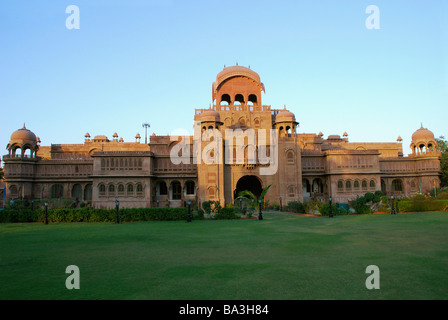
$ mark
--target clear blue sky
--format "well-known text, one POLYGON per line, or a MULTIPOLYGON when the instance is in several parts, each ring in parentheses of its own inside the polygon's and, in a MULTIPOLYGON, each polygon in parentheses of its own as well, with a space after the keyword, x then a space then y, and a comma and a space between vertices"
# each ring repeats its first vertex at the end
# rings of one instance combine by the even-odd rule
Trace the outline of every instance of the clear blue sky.
POLYGON ((137 132, 144 136, 142 123, 148 121, 151 126, 147 134, 167 134, 176 128, 192 131, 194 108, 209 108, 212 83, 223 67, 238 64, 258 72, 266 88, 262 103, 278 108, 285 106, 293 112, 300 123, 299 132, 333 134, 348 132, 350 141, 366 141, 395 142, 400 134, 405 154, 409 153, 410 136, 422 123, 437 136, 448 136, 448 1, 320 0, 297 1, 149 0, 72 0, 68 1, 2 0, 0 4, 0 105, 1 111, 0 144, 4 155, 11 133, 25 125, 42 139, 42 145, 61 143, 83 143, 85 134, 111 136, 115 132, 126 141, 133 141, 137 132), (366 7, 372 4, 380 8, 380 30, 370 30, 365 27, 366 7), (66 6, 76 4, 80 11, 80 30, 66 29, 66 6))

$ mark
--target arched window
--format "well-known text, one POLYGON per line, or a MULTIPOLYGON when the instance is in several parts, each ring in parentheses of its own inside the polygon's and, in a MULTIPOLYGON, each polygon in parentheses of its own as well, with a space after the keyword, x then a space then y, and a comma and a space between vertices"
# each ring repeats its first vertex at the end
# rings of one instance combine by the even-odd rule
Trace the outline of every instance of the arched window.
POLYGON ((133 184, 128 184, 127 187, 127 195, 133 195, 134 191, 134 187, 133 184))
POLYGON ((294 153, 291 149, 289 152, 288 150, 287 157, 287 163, 290 164, 294 164, 294 153))
POLYGON ((72 197, 73 199, 82 200, 82 188, 80 184, 75 184, 72 189, 72 197))
POLYGON ((186 184, 186 194, 189 195, 194 195, 195 193, 195 183, 192 181, 187 181, 186 184))
POLYGON ((56 185, 52 185, 51 190, 51 198, 62 198, 63 196, 63 186, 59 184, 54 184, 56 185))
POLYGON ((12 187, 11 185, 9 189, 10 191, 10 196, 11 198, 15 198, 18 197, 18 190, 16 185, 12 185, 12 187))
POLYGON ((115 186, 112 184, 111 183, 108 187, 108 190, 109 194, 114 194, 115 192, 115 186))
POLYGON ((310 193, 311 191, 311 186, 309 181, 307 180, 309 179, 302 179, 302 188, 306 193, 310 193))
POLYGON ((357 180, 355 181, 354 182, 354 188, 355 190, 359 190, 360 186, 359 181, 357 180))
POLYGON ((123 184, 119 184, 118 187, 118 194, 124 194, 124 188, 123 184))
POLYGON ((215 197, 215 189, 214 187, 210 187, 208 191, 209 200, 210 199, 214 199, 215 197))
POLYGON ((142 184, 138 183, 140 184, 137 184, 136 189, 137 194, 139 194, 143 193, 143 188, 142 184))
POLYGON ((168 193, 167 185, 166 184, 164 181, 160 181, 158 185, 159 185, 159 195, 167 195, 168 193))
POLYGON ((84 193, 84 200, 88 201, 92 200, 92 184, 88 184, 85 186, 84 193))
POLYGON ((312 185, 312 189, 313 193, 323 193, 323 184, 321 179, 320 178, 316 178, 315 180, 314 178, 312 185))
POLYGON ((242 94, 236 94, 235 97, 235 102, 240 102, 238 103, 243 104, 245 103, 244 98, 242 94))
POLYGON ((384 193, 386 193, 387 189, 386 191, 386 184, 384 180, 382 178, 381 181, 381 191, 384 193))
POLYGON ((180 200, 182 196, 181 193, 182 192, 181 185, 179 181, 174 181, 171 183, 172 195, 172 200, 180 200))
POLYGON ((288 196, 291 197, 295 197, 295 190, 294 186, 290 185, 292 186, 288 186, 287 190, 288 192, 288 196))
POLYGON ((346 190, 351 190, 351 181, 346 181, 346 186, 345 184, 346 190))
POLYGON ((368 181, 364 180, 362 182, 362 189, 365 190, 367 189, 367 182, 368 181))
POLYGON ((370 183, 370 188, 373 189, 376 187, 376 182, 373 180, 371 180, 370 183))
POLYGON ((105 195, 106 189, 105 185, 103 184, 101 184, 98 186, 99 190, 99 194, 101 195, 105 195))
POLYGON ((256 95, 254 94, 250 94, 248 98, 248 102, 249 101, 253 103, 253 105, 257 105, 258 101, 256 100, 258 100, 256 95))
POLYGON ((254 127, 257 129, 261 128, 260 127, 260 121, 258 118, 254 120, 254 127))
POLYGON ((338 182, 338 191, 343 191, 343 182, 344 181, 340 180, 338 182))
POLYGON ((403 183, 401 179, 396 179, 392 181, 392 191, 402 192, 403 190, 403 183))
POLYGON ((231 100, 229 95, 228 94, 224 94, 221 96, 221 100, 220 104, 223 105, 227 105, 231 104, 231 100))

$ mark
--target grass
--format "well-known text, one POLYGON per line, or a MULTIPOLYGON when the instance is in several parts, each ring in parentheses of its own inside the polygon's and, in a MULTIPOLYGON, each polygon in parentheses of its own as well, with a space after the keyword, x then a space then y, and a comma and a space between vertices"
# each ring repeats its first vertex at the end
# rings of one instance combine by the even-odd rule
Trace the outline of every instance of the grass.
POLYGON ((448 213, 390 214, 328 217, 309 217, 280 213, 265 213, 263 221, 251 220, 197 221, 143 222, 125 223, 117 225, 112 223, 0 224, 0 299, 123 299, 180 300, 257 299, 267 300, 286 299, 448 299, 448 213), (65 270, 68 265, 77 265, 80 270, 80 290, 68 290, 65 286, 66 275, 65 270), (368 276, 365 272, 367 265, 377 265, 380 270, 380 290, 366 290, 365 281, 368 276))

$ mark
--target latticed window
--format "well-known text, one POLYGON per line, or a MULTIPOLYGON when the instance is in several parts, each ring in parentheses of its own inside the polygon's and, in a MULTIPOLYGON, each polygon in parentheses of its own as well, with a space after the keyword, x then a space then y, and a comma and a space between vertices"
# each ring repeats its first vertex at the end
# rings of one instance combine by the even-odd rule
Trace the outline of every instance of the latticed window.
POLYGON ((363 180, 362 183, 362 188, 363 190, 367 189, 367 181, 363 180))
POLYGON ((350 181, 346 181, 346 190, 351 190, 351 182, 350 181))
POLYGON ((338 190, 341 191, 343 190, 343 183, 340 179, 340 181, 338 181, 338 190))
POLYGON ((143 192, 143 188, 142 184, 137 184, 136 189, 136 190, 138 194, 143 192))
POLYGON ((100 184, 98 188, 99 188, 99 191, 100 195, 104 195, 106 191, 106 188, 104 184, 100 184))

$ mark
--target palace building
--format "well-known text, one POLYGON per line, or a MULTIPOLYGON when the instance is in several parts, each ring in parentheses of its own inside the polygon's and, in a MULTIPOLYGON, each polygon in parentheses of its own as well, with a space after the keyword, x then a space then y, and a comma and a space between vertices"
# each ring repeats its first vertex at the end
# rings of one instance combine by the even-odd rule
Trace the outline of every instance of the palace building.
POLYGON ((324 137, 322 133, 297 134, 299 123, 294 114, 286 109, 275 109, 261 103, 265 88, 258 74, 249 68, 238 66, 225 67, 217 76, 212 86, 213 105, 207 109, 196 109, 194 114, 195 132, 193 136, 179 137, 151 135, 148 143, 143 143, 138 133, 134 142, 125 142, 114 133, 111 140, 106 136, 85 134, 84 142, 79 144, 53 144, 43 147, 39 138, 25 126, 12 133, 7 149, 9 153, 3 156, 6 200, 60 198, 88 203, 96 208, 113 208, 117 199, 122 207, 184 206, 189 199, 195 203, 216 199, 223 204, 233 203, 240 190, 250 190, 258 196, 266 186, 272 185, 265 199, 272 202, 306 201, 310 199, 325 201, 331 196, 334 202, 346 202, 366 193, 381 190, 386 194, 400 197, 426 192, 440 185, 440 152, 436 151, 437 143, 432 132, 422 126, 412 135, 411 154, 404 156, 400 137, 394 142, 383 143, 349 142, 347 134, 324 137))

